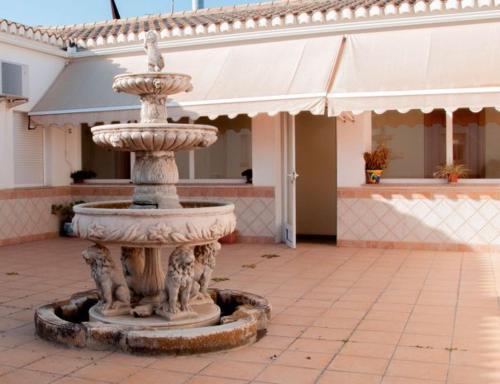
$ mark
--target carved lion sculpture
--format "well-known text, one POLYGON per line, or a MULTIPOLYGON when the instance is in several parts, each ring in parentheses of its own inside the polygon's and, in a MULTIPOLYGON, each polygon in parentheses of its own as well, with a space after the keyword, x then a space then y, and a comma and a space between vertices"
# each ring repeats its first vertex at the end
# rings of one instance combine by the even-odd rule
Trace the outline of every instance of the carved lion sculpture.
POLYGON ((160 72, 164 67, 164 61, 162 56, 158 48, 157 43, 158 38, 156 32, 151 30, 146 33, 144 43, 144 47, 147 54, 148 66, 148 72, 160 72))
POLYGON ((194 267, 194 280, 190 297, 193 298, 209 298, 208 287, 211 280, 212 274, 215 267, 215 256, 221 250, 221 245, 216 241, 210 243, 197 246, 194 249, 195 262, 194 267))
POLYGON ((133 300, 135 301, 139 301, 142 295, 141 294, 140 286, 141 282, 141 277, 144 271, 145 261, 144 249, 135 247, 121 247, 121 259, 124 276, 133 300))
POLYGON ((179 246, 170 254, 165 286, 166 301, 163 308, 165 313, 176 314, 179 310, 184 312, 190 310, 188 303, 192 286, 194 274, 194 270, 195 256, 192 248, 187 246, 179 246))
POLYGON ((124 277, 122 271, 116 267, 110 255, 110 251, 105 247, 98 244, 94 244, 83 251, 82 255, 85 261, 91 267, 91 275, 95 282, 100 294, 102 305, 101 310, 103 314, 111 315, 117 312, 123 313, 125 309, 130 308, 130 293, 124 277))

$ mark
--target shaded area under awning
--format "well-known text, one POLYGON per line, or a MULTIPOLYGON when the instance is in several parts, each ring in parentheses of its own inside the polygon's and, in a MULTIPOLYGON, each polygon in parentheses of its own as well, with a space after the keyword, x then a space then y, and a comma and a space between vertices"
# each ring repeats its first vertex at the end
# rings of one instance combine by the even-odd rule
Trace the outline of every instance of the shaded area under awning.
MULTIPOLYGON (((222 115, 233 117, 240 114, 253 116, 263 112, 272 115, 281 112, 296 114, 302 111, 309 111, 316 114, 323 114, 326 106, 326 89, 343 36, 322 36, 318 37, 202 48, 163 52, 166 65, 164 71, 190 74, 194 91, 172 96, 167 103, 169 117, 175 120, 184 117, 196 118, 203 115, 212 118, 222 115)), ((30 113, 34 121, 44 125, 55 124, 70 124, 135 120, 139 118, 139 99, 135 96, 115 93, 112 89, 113 76, 121 73, 142 72, 146 71, 146 59, 144 54, 131 56, 93 57, 74 60, 66 67, 50 89, 30 113)))

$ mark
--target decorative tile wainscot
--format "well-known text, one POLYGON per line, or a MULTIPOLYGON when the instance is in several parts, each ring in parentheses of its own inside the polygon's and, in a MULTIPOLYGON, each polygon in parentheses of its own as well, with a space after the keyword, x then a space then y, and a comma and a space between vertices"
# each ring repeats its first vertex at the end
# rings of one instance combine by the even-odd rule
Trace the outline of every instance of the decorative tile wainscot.
POLYGON ((471 250, 489 251, 500 250, 500 186, 481 184, 477 185, 465 184, 450 185, 446 184, 420 185, 378 185, 338 189, 338 245, 345 246, 388 248, 401 248, 462 251, 471 250))
MULTIPOLYGON (((57 217, 51 214, 51 205, 81 200, 88 202, 94 201, 127 199, 131 198, 133 187, 129 185, 99 185, 86 184, 61 187, 21 188, 0 190, 0 246, 58 236, 59 222, 57 217)), ((229 201, 235 203, 235 211, 237 218, 238 241, 245 242, 261 242, 265 243, 274 242, 278 231, 276 222, 274 187, 256 187, 249 185, 180 185, 177 190, 182 200, 196 200, 229 201)))

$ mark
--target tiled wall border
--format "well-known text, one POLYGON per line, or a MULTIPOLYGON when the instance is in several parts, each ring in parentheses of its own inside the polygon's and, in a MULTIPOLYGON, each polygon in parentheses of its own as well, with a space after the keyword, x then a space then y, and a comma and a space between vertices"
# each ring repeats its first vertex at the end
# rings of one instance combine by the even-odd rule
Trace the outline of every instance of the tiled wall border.
POLYGON ((490 198, 500 200, 500 185, 496 184, 422 184, 386 185, 381 184, 377 185, 367 185, 359 187, 339 187, 337 193, 338 198, 375 198, 379 197, 386 198, 395 198, 399 197, 415 199, 429 199, 438 198, 461 199, 471 199, 490 198))
MULTIPOLYGON (((203 185, 198 184, 194 185, 180 185, 177 187, 178 193, 181 197, 201 196, 214 197, 253 197, 274 198, 274 187, 265 187, 248 185, 244 184, 235 186, 219 185, 203 185)), ((73 185, 70 187, 72 196, 130 196, 134 190, 132 185, 123 186, 105 185, 107 186, 97 185, 73 185)))

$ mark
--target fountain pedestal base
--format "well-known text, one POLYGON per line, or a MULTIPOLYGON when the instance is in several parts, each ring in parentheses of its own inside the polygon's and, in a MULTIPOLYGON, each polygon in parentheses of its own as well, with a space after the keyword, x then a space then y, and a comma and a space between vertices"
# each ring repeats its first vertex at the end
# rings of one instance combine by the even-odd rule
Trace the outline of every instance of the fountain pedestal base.
POLYGON ((164 329, 189 328, 211 326, 219 323, 221 314, 220 308, 215 303, 204 303, 202 304, 196 304, 192 305, 192 312, 187 313, 179 313, 179 316, 173 316, 172 320, 168 320, 158 315, 153 315, 149 317, 135 317, 129 314, 114 316, 104 316, 100 310, 100 304, 94 305, 89 311, 89 322, 100 322, 106 324, 121 326, 137 329, 164 329))

